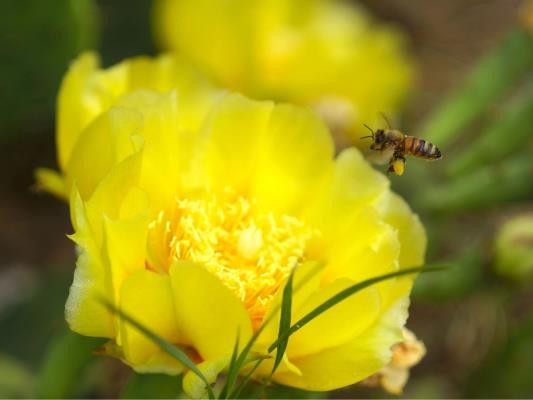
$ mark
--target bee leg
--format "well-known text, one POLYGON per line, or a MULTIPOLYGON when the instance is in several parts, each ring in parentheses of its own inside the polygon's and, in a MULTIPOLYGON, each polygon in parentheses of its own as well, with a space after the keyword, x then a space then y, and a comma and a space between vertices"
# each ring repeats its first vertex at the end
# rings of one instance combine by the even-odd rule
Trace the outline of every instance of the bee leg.
POLYGON ((392 172, 396 175, 400 176, 403 175, 405 166, 405 158, 401 152, 397 151, 398 152, 395 152, 389 163, 389 167, 387 173, 388 175, 391 171, 392 172))

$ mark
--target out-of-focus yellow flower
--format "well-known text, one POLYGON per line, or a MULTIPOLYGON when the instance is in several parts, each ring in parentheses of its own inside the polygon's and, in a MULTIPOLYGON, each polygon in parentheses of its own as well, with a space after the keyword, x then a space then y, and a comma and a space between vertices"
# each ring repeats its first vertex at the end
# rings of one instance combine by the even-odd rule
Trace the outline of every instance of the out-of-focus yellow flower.
POLYGON ((156 0, 154 20, 156 35, 162 47, 168 50, 176 50, 191 61, 217 84, 256 98, 281 100, 314 108, 336 133, 359 139, 363 122, 369 124, 384 124, 378 112, 395 113, 412 83, 413 73, 412 62, 403 47, 404 37, 400 31, 389 26, 375 24, 364 9, 335 0, 232 0, 228 1, 206 0, 156 0))
MULTIPOLYGON (((422 225, 403 200, 390 191, 388 179, 371 168, 356 148, 347 149, 334 158, 333 144, 328 130, 313 113, 290 105, 250 100, 239 95, 222 93, 199 95, 192 89, 183 93, 179 87, 165 93, 142 89, 115 95, 113 102, 107 97, 94 97, 93 109, 102 111, 86 126, 70 130, 69 151, 60 145, 61 156, 67 159, 65 174, 71 183, 71 217, 75 232, 72 237, 81 250, 65 310, 70 327, 79 334, 109 338, 107 352, 120 357, 139 372, 181 373, 185 368, 130 325, 106 309, 98 299, 105 298, 168 341, 180 347, 211 376, 226 367, 238 334, 243 344, 270 313, 277 312, 283 286, 294 267, 293 322, 336 293, 365 278, 422 264, 426 240, 422 225)), ((272 378, 277 382, 306 389, 329 390, 358 382, 390 363, 392 346, 403 339, 402 330, 405 323, 413 277, 390 280, 360 292, 322 314, 291 336, 282 364, 272 378)), ((103 71, 94 68, 93 57, 83 55, 71 68, 60 91, 66 104, 68 92, 74 105, 91 93, 91 81, 106 75, 100 90, 107 93, 122 79, 112 74, 118 67, 103 71)), ((277 322, 265 327, 252 351, 264 354, 277 337, 277 322)), ((86 120, 85 108, 73 108, 68 116, 71 121, 86 120)), ((270 374, 273 360, 266 360, 256 372, 257 379, 270 374)), ((149 67, 138 78, 158 78, 149 67)))

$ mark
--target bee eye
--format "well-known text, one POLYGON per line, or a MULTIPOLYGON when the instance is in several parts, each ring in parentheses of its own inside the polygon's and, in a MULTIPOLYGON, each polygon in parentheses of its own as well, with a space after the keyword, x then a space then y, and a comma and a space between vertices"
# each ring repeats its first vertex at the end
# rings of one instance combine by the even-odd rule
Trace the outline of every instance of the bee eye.
POLYGON ((378 144, 382 143, 384 139, 384 135, 382 131, 378 131, 375 136, 375 142, 378 144))

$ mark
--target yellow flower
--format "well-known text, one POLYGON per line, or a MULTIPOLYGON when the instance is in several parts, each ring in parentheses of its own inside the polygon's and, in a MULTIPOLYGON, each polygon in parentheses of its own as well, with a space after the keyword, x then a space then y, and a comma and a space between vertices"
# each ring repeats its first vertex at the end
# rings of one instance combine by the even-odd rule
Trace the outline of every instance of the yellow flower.
POLYGON ((376 24, 362 7, 333 0, 232 0, 228 1, 208 0, 159 0, 155 2, 154 22, 157 39, 164 49, 177 51, 192 62, 217 84, 255 98, 280 100, 314 108, 337 133, 359 139, 363 124, 384 124, 378 112, 395 113, 412 83, 413 63, 404 50, 404 37, 400 31, 390 26, 376 24))
MULTIPOLYGON (((59 132, 60 158, 69 159, 64 170, 70 191, 71 217, 75 232, 72 236, 80 251, 66 307, 66 318, 72 330, 84 335, 109 338, 106 352, 120 357, 139 372, 181 373, 185 368, 121 318, 106 309, 99 299, 104 298, 165 339, 180 347, 211 377, 226 367, 237 337, 245 343, 268 315, 279 312, 281 289, 294 268, 293 322, 342 289, 363 279, 422 264, 426 240, 422 225, 403 200, 390 191, 388 179, 371 168, 356 148, 347 149, 334 158, 332 138, 322 122, 310 112, 287 104, 251 100, 239 95, 207 91, 185 85, 166 92, 149 90, 151 83, 113 91, 122 78, 115 67, 104 71, 94 68, 93 56, 82 56, 70 69, 62 86, 60 104, 72 106, 68 116, 74 128, 59 132), (81 98, 94 106, 93 121, 87 124, 87 108, 79 106, 81 98), (114 92, 114 96, 91 97, 95 80, 99 83, 98 93, 114 92)), ((306 389, 329 390, 355 383, 380 370, 391 360, 391 346, 402 340, 413 277, 394 279, 366 289, 328 310, 291 336, 283 361, 273 377, 274 381, 306 389)), ((277 336, 277 321, 265 327, 252 351, 265 355, 277 336)), ((254 378, 268 377, 274 361, 264 361, 254 378)), ((183 385, 194 395, 193 379, 188 371, 183 385)), ((158 78, 148 66, 137 78, 158 78)), ((159 61, 143 61, 152 66, 159 61)))

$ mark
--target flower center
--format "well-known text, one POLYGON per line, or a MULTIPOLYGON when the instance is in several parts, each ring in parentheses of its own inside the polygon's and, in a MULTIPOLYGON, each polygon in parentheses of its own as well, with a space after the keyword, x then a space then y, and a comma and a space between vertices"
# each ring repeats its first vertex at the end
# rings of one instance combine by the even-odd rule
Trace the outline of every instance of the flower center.
POLYGON ((271 213, 261 213, 257 211, 254 202, 227 189, 218 195, 207 193, 200 198, 188 199, 177 198, 172 216, 162 212, 150 225, 149 242, 157 241, 159 246, 159 260, 149 264, 159 265, 166 270, 175 260, 188 260, 198 263, 214 274, 242 301, 255 324, 260 323, 272 298, 282 282, 289 274, 292 268, 305 259, 306 244, 315 233, 296 217, 271 213))

